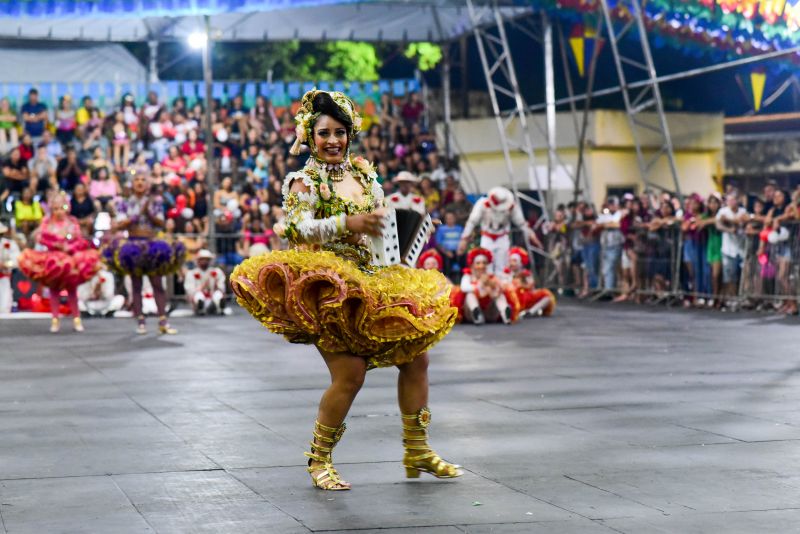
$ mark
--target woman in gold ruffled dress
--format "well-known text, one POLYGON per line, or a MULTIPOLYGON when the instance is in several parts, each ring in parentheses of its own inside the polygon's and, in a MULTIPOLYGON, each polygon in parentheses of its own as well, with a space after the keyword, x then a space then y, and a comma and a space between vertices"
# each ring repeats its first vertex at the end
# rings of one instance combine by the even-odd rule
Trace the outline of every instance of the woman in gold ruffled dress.
POLYGON ((283 335, 289 342, 316 345, 330 372, 332 382, 321 398, 310 451, 306 453, 313 486, 327 490, 349 490, 350 484, 341 479, 333 465, 331 453, 345 430, 344 420, 369 368, 395 366, 399 367, 398 392, 405 452, 403 462, 408 478, 417 478, 422 471, 443 479, 462 475, 459 466, 444 461, 427 444, 427 429, 430 419, 428 400, 427 350, 451 330, 458 312, 449 305, 449 284, 441 273, 397 266, 379 267, 371 265, 367 236, 381 234, 383 194, 373 166, 361 157, 350 158, 349 146, 360 128, 360 118, 351 100, 342 93, 312 90, 304 94, 297 117, 297 139, 290 152, 298 154, 303 143, 310 147, 311 155, 303 170, 288 174, 283 184, 285 220, 274 229, 292 244, 291 250, 270 252, 247 260, 235 269, 230 280, 238 302, 269 330, 283 335))

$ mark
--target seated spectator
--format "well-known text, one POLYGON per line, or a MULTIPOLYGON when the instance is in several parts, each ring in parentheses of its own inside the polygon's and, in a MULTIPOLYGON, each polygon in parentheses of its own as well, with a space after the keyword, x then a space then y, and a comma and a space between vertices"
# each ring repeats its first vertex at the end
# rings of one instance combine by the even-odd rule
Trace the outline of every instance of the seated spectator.
POLYGON ((85 154, 93 154, 99 148, 104 152, 108 151, 109 143, 107 137, 103 135, 103 120, 100 111, 93 107, 90 111, 90 116, 84 126, 83 142, 81 148, 85 154))
POLYGON ((3 164, 2 170, 4 180, 8 194, 8 199, 12 201, 20 198, 22 191, 32 186, 36 187, 35 180, 32 184, 27 164, 21 159, 19 148, 13 148, 8 158, 3 164))
POLYGON ((149 132, 151 140, 150 144, 150 148, 154 150, 156 159, 160 161, 165 158, 171 141, 175 135, 174 126, 168 111, 162 110, 158 115, 158 120, 150 122, 149 127, 149 132))
POLYGON ((76 112, 75 118, 78 129, 77 132, 79 136, 84 137, 87 133, 87 126, 92 118, 93 114, 99 118, 102 118, 102 112, 96 108, 91 97, 89 96, 84 96, 81 101, 81 105, 76 112))
POLYGON ((71 144, 74 140, 77 127, 76 112, 72 106, 72 97, 69 95, 64 95, 59 99, 59 103, 55 113, 56 133, 56 138, 61 145, 65 147, 71 144))
POLYGON ((78 158, 75 148, 71 147, 67 149, 66 156, 59 161, 56 168, 56 175, 59 186, 62 190, 71 193, 77 184, 81 182, 85 170, 83 165, 78 158))
POLYGON ((215 210, 228 210, 232 212, 239 208, 239 195, 233 188, 233 180, 229 177, 227 177, 222 179, 219 189, 215 192, 213 201, 215 210))
POLYGON ((15 112, 12 108, 8 97, 3 97, 0 101, 0 154, 6 155, 12 148, 17 146, 19 142, 17 127, 17 117, 15 112))
POLYGON ((39 225, 43 217, 43 213, 41 205, 38 200, 34 200, 34 188, 28 187, 23 190, 20 199, 14 202, 14 215, 16 227, 26 238, 30 238, 31 234, 39 225))
POLYGON ((35 157, 28 161, 28 166, 29 174, 36 183, 36 191, 40 198, 46 198, 48 191, 54 191, 58 190, 58 184, 56 176, 57 164, 55 159, 47 154, 47 146, 42 142, 37 149, 35 157))
POLYGON ((204 236, 207 232, 200 228, 192 221, 187 221, 183 223, 183 232, 178 238, 186 249, 186 267, 191 268, 195 266, 195 261, 197 258, 197 253, 208 246, 208 240, 204 236))
POLYGON ((452 202, 445 204, 444 208, 445 212, 452 212, 455 216, 457 226, 458 225, 464 226, 473 208, 473 204, 468 200, 464 191, 459 188, 454 193, 452 202))
POLYGON ((182 176, 185 172, 187 168, 187 164, 176 144, 169 147, 167 154, 162 161, 162 165, 167 172, 172 172, 182 176))
POLYGON ((28 100, 21 108, 21 115, 23 123, 23 131, 30 136, 36 142, 40 141, 41 136, 45 129, 48 118, 47 106, 39 101, 38 89, 31 88, 28 93, 28 100))
POLYGON ((122 111, 117 111, 114 116, 114 122, 112 126, 113 144, 113 154, 112 158, 115 168, 119 171, 126 167, 130 159, 131 141, 131 137, 122 111))
POLYGON ((34 156, 36 151, 36 148, 33 143, 33 137, 29 134, 25 133, 22 138, 20 145, 19 144, 20 157, 26 165, 34 156))
POLYGON ((461 235, 463 232, 463 226, 457 224, 454 212, 445 212, 444 219, 444 224, 440 225, 436 230, 435 237, 436 248, 443 258, 444 264, 444 274, 452 280, 457 280, 459 271, 464 267, 464 259, 457 253, 461 235))
POLYGON ((109 211, 110 207, 121 193, 121 189, 117 178, 109 172, 108 167, 100 167, 93 174, 89 184, 89 195, 95 202, 97 211, 109 211))
POLYGON ((409 127, 419 123, 424 112, 424 103, 420 100, 419 93, 415 91, 410 94, 402 108, 401 115, 405 125, 409 127))
POLYGON ((229 112, 228 116, 231 120, 230 130, 232 139, 237 140, 243 139, 248 129, 247 125, 249 121, 249 109, 244 106, 242 95, 237 95, 230 101, 229 112))
MULTIPOLYGON (((55 139, 49 130, 45 130, 42 136, 41 144, 46 145, 48 157, 49 156, 53 158, 57 161, 64 156, 64 149, 59 141, 55 139)), ((73 145, 69 145, 70 148, 73 145)))
POLYGON ((250 116, 250 126, 257 131, 260 136, 268 133, 277 131, 280 127, 279 121, 272 105, 269 99, 261 95, 256 97, 255 106, 251 109, 250 116))
POLYGON ((440 195, 429 175, 424 175, 419 178, 421 178, 419 186, 420 186, 421 195, 424 199, 426 208, 429 214, 433 217, 438 218, 439 214, 440 199, 440 195))
POLYGON ((181 148, 182 153, 191 160, 198 156, 204 155, 205 151, 205 146, 203 142, 198 139, 198 132, 195 130, 190 130, 187 135, 187 139, 183 144, 181 148))
POLYGON ((88 237, 93 234, 94 218, 96 211, 95 204, 89 196, 86 187, 82 182, 78 182, 75 187, 70 202, 70 215, 74 217, 78 220, 84 235, 88 237))

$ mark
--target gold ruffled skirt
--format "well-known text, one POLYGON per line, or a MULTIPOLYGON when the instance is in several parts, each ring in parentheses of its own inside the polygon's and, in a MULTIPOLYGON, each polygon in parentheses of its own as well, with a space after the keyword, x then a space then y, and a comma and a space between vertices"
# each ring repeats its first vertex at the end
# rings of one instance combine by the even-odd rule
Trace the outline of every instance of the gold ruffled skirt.
POLYGON ((325 251, 288 250, 270 252, 247 260, 235 268, 230 278, 233 291, 239 304, 271 331, 282 335, 291 343, 314 344, 324 352, 347 353, 366 358, 370 368, 391 366, 409 362, 439 341, 450 331, 456 320, 458 310, 450 305, 450 284, 440 272, 397 266, 378 268, 372 273, 365 273, 352 262, 325 251))

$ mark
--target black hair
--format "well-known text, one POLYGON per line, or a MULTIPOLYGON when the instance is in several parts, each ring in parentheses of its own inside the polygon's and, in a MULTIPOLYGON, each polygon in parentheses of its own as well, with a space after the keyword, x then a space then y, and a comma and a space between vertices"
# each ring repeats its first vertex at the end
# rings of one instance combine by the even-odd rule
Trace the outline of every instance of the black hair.
POLYGON ((314 112, 329 116, 335 119, 346 127, 348 131, 348 136, 352 135, 353 125, 352 119, 336 104, 330 94, 325 92, 321 92, 314 96, 312 104, 314 112))

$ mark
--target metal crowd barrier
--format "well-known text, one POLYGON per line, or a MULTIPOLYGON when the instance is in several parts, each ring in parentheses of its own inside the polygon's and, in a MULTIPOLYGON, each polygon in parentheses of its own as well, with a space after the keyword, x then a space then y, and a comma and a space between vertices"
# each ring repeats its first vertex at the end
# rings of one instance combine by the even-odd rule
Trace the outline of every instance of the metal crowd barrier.
POLYGON ((763 221, 753 219, 738 230, 741 255, 724 259, 721 252, 709 251, 709 240, 714 240, 715 225, 706 227, 696 233, 683 232, 678 221, 655 230, 641 227, 629 233, 623 247, 618 250, 600 247, 595 254, 583 254, 572 247, 571 231, 562 237, 547 236, 547 255, 537 256, 534 268, 538 283, 555 291, 582 294, 587 287, 592 298, 625 296, 627 300, 639 302, 716 306, 724 305, 735 308, 779 309, 784 303, 797 301, 800 294, 800 221, 785 222, 776 228, 764 229, 763 221), (613 272, 613 285, 607 286, 607 275, 608 271, 613 272), (588 285, 583 278, 595 274, 588 285), (591 266, 586 263, 587 257, 597 263, 591 266))

